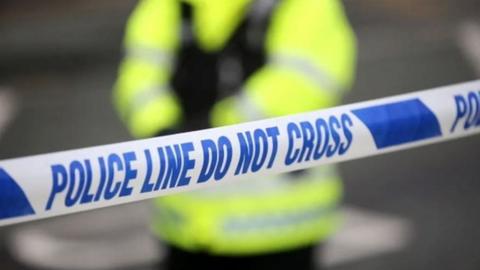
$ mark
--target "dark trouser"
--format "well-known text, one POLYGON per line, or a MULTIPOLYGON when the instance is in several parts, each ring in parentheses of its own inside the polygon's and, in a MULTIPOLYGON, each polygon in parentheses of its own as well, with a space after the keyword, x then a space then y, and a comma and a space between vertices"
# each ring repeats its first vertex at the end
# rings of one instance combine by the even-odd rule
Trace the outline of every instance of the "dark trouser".
POLYGON ((279 270, 285 269, 306 270, 320 269, 314 265, 314 255, 315 247, 311 246, 287 251, 269 254, 261 255, 237 257, 238 256, 215 256, 204 253, 193 253, 169 246, 166 261, 165 268, 161 267, 160 269, 176 270, 193 269, 226 270, 272 269, 279 270))

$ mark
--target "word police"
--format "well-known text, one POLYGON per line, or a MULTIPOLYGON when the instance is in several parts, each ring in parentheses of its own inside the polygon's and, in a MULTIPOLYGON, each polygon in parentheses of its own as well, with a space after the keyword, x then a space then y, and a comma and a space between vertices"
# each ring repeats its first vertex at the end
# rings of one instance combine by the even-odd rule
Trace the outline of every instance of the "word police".
POLYGON ((466 96, 462 95, 455 95, 454 99, 456 107, 456 116, 453 124, 449 132, 454 132, 457 127, 466 130, 476 127, 480 127, 480 91, 476 92, 470 91, 466 96))

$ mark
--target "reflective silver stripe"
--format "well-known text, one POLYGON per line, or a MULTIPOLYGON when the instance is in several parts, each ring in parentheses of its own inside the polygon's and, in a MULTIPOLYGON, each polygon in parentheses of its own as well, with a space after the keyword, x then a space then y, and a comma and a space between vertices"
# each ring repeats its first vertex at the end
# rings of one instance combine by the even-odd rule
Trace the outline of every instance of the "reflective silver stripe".
POLYGON ((338 208, 336 203, 335 205, 321 206, 298 210, 294 212, 262 215, 247 217, 234 217, 227 219, 223 226, 224 232, 228 234, 249 233, 261 233, 273 230, 279 230, 291 228, 293 226, 297 226, 323 218, 327 217, 336 212, 338 208))
POLYGON ((134 47, 127 48, 125 53, 127 58, 131 58, 136 59, 147 62, 153 65, 158 66, 164 66, 171 67, 173 60, 173 58, 171 54, 164 51, 160 49, 145 47, 136 46, 134 47))
POLYGON ((304 58, 287 55, 278 54, 269 57, 268 62, 271 65, 283 67, 291 69, 303 75, 316 84, 319 88, 334 92, 335 93, 343 92, 344 89, 326 72, 310 61, 304 58))
POLYGON ((338 170, 336 165, 321 165, 323 166, 319 166, 308 169, 306 169, 306 174, 304 178, 319 179, 321 179, 338 178, 339 176, 338 170))
POLYGON ((245 89, 242 89, 239 94, 238 93, 235 97, 235 105, 236 109, 240 112, 246 121, 250 121, 259 120, 265 118, 266 116, 262 109, 252 100, 249 96, 247 92, 249 90, 245 89))
POLYGON ((128 108, 125 114, 126 118, 130 119, 135 112, 149 104, 151 102, 167 94, 169 89, 169 88, 166 84, 161 86, 154 86, 142 89, 135 94, 130 101, 128 108))

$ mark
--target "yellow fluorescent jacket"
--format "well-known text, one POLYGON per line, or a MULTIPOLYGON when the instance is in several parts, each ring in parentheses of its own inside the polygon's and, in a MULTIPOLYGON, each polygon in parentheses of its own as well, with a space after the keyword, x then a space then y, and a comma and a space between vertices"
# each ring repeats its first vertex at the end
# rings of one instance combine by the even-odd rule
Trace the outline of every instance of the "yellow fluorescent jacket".
MULTIPOLYGON (((302 174, 277 176, 272 179, 257 179, 247 180, 239 187, 222 187, 210 190, 157 198, 153 229, 162 238, 172 244, 190 250, 205 250, 217 254, 241 255, 271 252, 312 244, 327 237, 335 229, 338 219, 335 209, 341 197, 341 185, 334 167, 321 167, 302 174)), ((211 113, 211 124, 217 126, 307 111, 335 105, 350 86, 353 80, 356 49, 354 35, 345 17, 341 4, 336 0, 282 0, 274 9, 264 45, 267 56, 267 63, 246 80, 241 91, 236 95, 217 102, 211 113)), ((182 110, 169 84, 176 54, 179 49, 181 25, 180 0, 142 0, 128 20, 125 38, 125 57, 121 64, 113 95, 115 106, 134 137, 148 137, 156 134, 160 131, 181 124, 182 110)), ((206 53, 221 50, 253 4, 251 0, 185 0, 193 9, 193 27, 195 40, 206 53)))

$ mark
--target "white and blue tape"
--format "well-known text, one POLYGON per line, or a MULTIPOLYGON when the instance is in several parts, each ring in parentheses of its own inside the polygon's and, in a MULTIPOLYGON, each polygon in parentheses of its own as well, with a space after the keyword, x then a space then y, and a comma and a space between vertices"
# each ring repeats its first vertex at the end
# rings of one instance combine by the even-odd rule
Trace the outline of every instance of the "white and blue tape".
POLYGON ((4 225, 131 202, 198 188, 239 180, 248 175, 262 175, 284 172, 384 153, 452 139, 480 132, 480 80, 430 90, 358 103, 312 112, 218 128, 154 138, 0 161, 0 225, 4 225))

